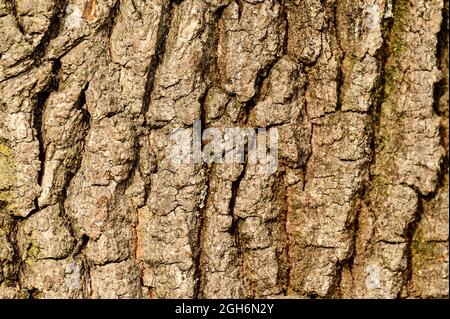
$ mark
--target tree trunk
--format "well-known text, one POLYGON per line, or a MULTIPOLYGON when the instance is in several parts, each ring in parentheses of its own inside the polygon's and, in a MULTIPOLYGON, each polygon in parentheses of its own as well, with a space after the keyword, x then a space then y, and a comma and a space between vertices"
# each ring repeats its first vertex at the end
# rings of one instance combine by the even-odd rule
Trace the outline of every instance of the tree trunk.
POLYGON ((449 296, 448 268, 448 0, 67 0, 0 0, 0 298, 306 298, 440 298, 449 296), (225 133, 227 128, 269 129, 278 132, 277 165, 275 172, 259 172, 262 162, 251 162, 247 144, 243 162, 175 162, 172 157, 171 139, 178 128, 195 142, 193 122, 201 119, 201 134, 214 127, 225 133))

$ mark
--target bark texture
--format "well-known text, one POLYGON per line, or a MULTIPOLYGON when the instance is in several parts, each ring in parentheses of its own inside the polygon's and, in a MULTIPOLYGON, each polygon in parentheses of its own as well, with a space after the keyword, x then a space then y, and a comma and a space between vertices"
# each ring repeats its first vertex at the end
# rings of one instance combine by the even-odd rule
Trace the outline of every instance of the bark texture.
POLYGON ((448 0, 4 0, 0 2, 0 298, 441 298, 449 295, 448 268, 449 209, 448 186, 448 0), (170 160, 169 136, 175 128, 192 129, 193 121, 201 118, 203 127, 279 128, 279 167, 275 174, 258 174, 257 167, 248 163, 177 165, 170 160))

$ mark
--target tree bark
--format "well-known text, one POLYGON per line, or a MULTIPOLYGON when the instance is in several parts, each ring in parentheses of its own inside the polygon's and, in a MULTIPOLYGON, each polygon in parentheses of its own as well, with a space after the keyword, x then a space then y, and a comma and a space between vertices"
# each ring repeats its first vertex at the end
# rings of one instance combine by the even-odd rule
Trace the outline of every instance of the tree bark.
POLYGON ((0 298, 440 298, 449 296, 448 269, 449 208, 448 187, 448 0, 97 0, 0 0, 0 298), (278 168, 274 174, 259 174, 246 155, 245 163, 217 163, 175 164, 170 157, 170 138, 175 129, 192 130, 195 120, 201 120, 203 133, 207 128, 276 128, 278 132, 278 168))

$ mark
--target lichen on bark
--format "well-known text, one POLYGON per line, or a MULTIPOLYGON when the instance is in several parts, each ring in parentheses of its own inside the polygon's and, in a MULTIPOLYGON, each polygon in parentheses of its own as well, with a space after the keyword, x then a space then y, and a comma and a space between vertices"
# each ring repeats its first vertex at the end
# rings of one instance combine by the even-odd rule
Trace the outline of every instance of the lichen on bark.
POLYGON ((149 0, 36 0, 24 1, 0 0, 0 298, 448 298, 448 1, 444 0, 149 0), (201 132, 214 128, 223 133, 228 127, 278 129, 278 167, 275 173, 261 174, 246 155, 242 163, 210 163, 180 164, 171 160, 170 138, 175 129, 183 129, 192 138, 195 120, 201 120, 201 132))

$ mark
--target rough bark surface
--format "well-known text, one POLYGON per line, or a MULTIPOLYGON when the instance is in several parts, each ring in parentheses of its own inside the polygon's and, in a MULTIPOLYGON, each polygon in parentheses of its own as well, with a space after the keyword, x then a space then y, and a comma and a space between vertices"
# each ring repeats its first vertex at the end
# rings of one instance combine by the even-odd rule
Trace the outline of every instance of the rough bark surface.
POLYGON ((448 0, 0 0, 0 298, 440 298, 449 296, 448 259, 449 219, 448 174, 448 0), (169 136, 177 128, 192 129, 194 120, 202 119, 202 128, 275 127, 279 130, 279 166, 275 174, 258 174, 257 166, 246 163, 178 165, 170 160, 169 136))

